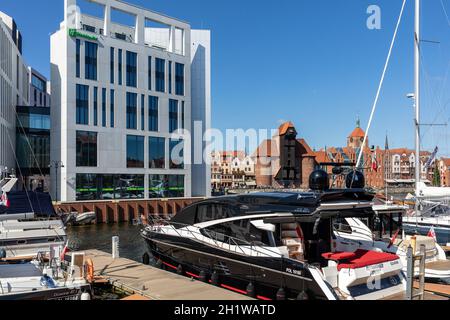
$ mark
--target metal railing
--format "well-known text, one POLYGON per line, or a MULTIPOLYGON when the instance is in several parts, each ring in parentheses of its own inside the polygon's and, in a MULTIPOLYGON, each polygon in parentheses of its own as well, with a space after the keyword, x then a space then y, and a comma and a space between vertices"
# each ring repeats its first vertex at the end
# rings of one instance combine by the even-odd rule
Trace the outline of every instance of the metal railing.
POLYGON ((163 227, 171 226, 175 227, 169 230, 175 232, 180 237, 184 237, 183 232, 187 232, 187 234, 192 236, 194 239, 205 243, 205 237, 211 239, 217 247, 226 250, 226 246, 228 245, 228 250, 239 254, 248 255, 243 247, 249 248, 251 257, 255 251, 257 257, 260 256, 267 257, 271 254, 281 258, 285 258, 280 252, 272 250, 268 248, 259 246, 255 244, 239 238, 234 237, 204 228, 199 231, 195 231, 191 229, 192 225, 173 222, 168 219, 155 215, 150 215, 149 226, 152 231, 166 234, 170 234, 163 227), (224 241, 220 240, 219 237, 223 237, 224 241), (182 228, 181 233, 177 227, 182 228), (233 246, 235 250, 231 250, 233 246))

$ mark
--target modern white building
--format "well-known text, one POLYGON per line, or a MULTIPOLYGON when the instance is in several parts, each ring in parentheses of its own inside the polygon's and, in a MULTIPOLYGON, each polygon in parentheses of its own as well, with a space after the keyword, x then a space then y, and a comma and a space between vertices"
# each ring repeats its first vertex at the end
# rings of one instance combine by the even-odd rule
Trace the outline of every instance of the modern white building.
POLYGON ((14 154, 16 130, 16 105, 28 105, 29 101, 28 92, 28 70, 22 57, 22 37, 13 18, 0 11, 0 171, 5 172, 6 167, 10 174, 12 169, 16 167, 16 162, 14 154))
POLYGON ((203 133, 210 128, 211 108, 210 67, 210 32, 206 30, 192 30, 188 23, 117 0, 95 0, 91 2, 102 6, 103 17, 95 17, 81 12, 75 0, 65 0, 65 18, 58 31, 51 36, 51 87, 52 107, 51 157, 53 165, 51 186, 56 189, 60 201, 122 199, 191 196, 210 196, 210 169, 203 159, 194 159, 194 149, 199 148, 203 151, 203 133), (131 26, 113 20, 114 12, 130 15, 134 22, 131 26), (184 129, 192 134, 185 136, 176 135, 177 129, 184 129))

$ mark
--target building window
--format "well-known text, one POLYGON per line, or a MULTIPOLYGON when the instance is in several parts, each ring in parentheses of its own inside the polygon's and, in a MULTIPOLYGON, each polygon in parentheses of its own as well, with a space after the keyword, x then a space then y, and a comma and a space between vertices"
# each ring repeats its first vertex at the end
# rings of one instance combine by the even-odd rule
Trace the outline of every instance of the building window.
POLYGON ((32 74, 32 86, 42 92, 46 92, 46 82, 38 77, 36 75, 32 74))
POLYGON ((169 102, 169 132, 171 133, 177 130, 178 128, 178 101, 176 100, 170 99, 169 102))
POLYGON ((170 139, 169 144, 169 153, 170 165, 170 169, 184 169, 184 141, 182 140, 174 139, 170 139))
POLYGON ((170 198, 185 197, 185 175, 149 175, 149 198, 170 198))
POLYGON ((181 128, 184 129, 185 129, 185 103, 186 102, 182 101, 181 106, 181 128))
POLYGON ((156 91, 161 92, 165 92, 165 60, 157 58, 155 60, 155 77, 156 87, 156 91))
POLYGON ((127 129, 132 129, 136 130, 137 128, 137 94, 135 93, 131 93, 127 92, 126 97, 126 119, 127 129))
POLYGON ((149 96, 149 102, 148 110, 149 108, 149 113, 148 118, 149 116, 149 131, 152 131, 156 132, 159 130, 158 125, 158 117, 159 101, 158 97, 153 96, 149 96))
POLYGON ((110 94, 110 127, 113 128, 114 128, 115 124, 115 90, 113 89, 111 89, 110 94))
POLYGON ((148 58, 148 90, 150 90, 151 92, 152 88, 152 58, 150 55, 148 58))
POLYGON ((128 87, 137 87, 137 54, 132 52, 127 51, 126 54, 126 82, 128 87))
POLYGON ((113 84, 114 84, 114 76, 115 78, 114 69, 114 58, 115 50, 112 46, 110 49, 110 83, 113 84))
POLYGON ((145 130, 145 95, 141 95, 141 130, 145 130))
POLYGON ((130 168, 144 168, 144 137, 140 136, 128 135, 127 138, 127 167, 130 168))
POLYGON ((89 103, 88 101, 89 87, 85 85, 81 85, 77 84, 76 87, 76 124, 83 125, 88 125, 89 123, 89 112, 88 107, 89 103))
POLYGON ((97 132, 77 131, 76 134, 76 167, 97 167, 97 132))
POLYGON ((118 81, 119 85, 122 85, 122 49, 118 49, 118 81))
POLYGON ((175 66, 175 81, 176 83, 175 94, 183 96, 184 94, 184 73, 185 71, 184 64, 176 63, 175 66))
POLYGON ((169 61, 169 67, 168 65, 169 70, 168 70, 169 72, 169 76, 168 74, 169 80, 168 78, 169 84, 169 94, 172 94, 172 63, 173 62, 169 61))
POLYGON ((76 39, 76 77, 79 78, 80 78, 80 59, 81 43, 80 39, 76 39))
POLYGON ((102 90, 102 126, 105 127, 106 127, 106 90, 104 87, 102 90))
POLYGON ((144 175, 115 175, 93 174, 76 174, 76 201, 91 200, 102 200, 125 199, 134 199, 138 198, 140 199, 144 198, 144 175))
POLYGON ((154 169, 161 169, 165 168, 165 139, 163 138, 153 137, 149 137, 149 168, 154 169))
POLYGON ((85 41, 85 78, 89 80, 97 80, 97 57, 98 45, 95 43, 85 41))
POLYGON ((94 99, 93 104, 94 122, 94 126, 97 126, 98 124, 98 88, 96 87, 94 87, 94 99))

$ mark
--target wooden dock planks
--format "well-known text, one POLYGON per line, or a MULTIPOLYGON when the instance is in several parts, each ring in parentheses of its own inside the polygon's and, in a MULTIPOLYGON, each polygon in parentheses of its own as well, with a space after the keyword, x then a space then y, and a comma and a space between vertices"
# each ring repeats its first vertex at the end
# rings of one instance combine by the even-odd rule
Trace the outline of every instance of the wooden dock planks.
POLYGON ((86 251, 86 257, 93 260, 96 276, 101 276, 107 279, 115 286, 126 290, 152 300, 253 300, 249 297, 242 295, 204 283, 197 281, 193 281, 188 278, 123 258, 113 260, 110 254, 95 250, 86 251))

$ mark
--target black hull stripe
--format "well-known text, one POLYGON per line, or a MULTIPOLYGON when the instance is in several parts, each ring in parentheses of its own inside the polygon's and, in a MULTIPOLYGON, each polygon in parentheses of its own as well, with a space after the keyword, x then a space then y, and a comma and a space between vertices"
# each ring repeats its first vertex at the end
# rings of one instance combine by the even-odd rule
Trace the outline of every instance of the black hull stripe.
MULTIPOLYGON (((311 282, 313 281, 312 279, 292 274, 266 267, 259 265, 253 264, 246 262, 226 257, 220 255, 220 259, 231 261, 235 263, 246 265, 251 267, 255 267, 266 270, 271 272, 278 273, 284 276, 292 277, 311 282)), ((176 245, 158 240, 154 239, 150 239, 146 238, 148 241, 152 241, 163 245, 171 246, 177 248, 181 248, 188 251, 194 252, 201 255, 206 255, 217 258, 219 256, 212 254, 185 247, 180 245, 176 245)))

